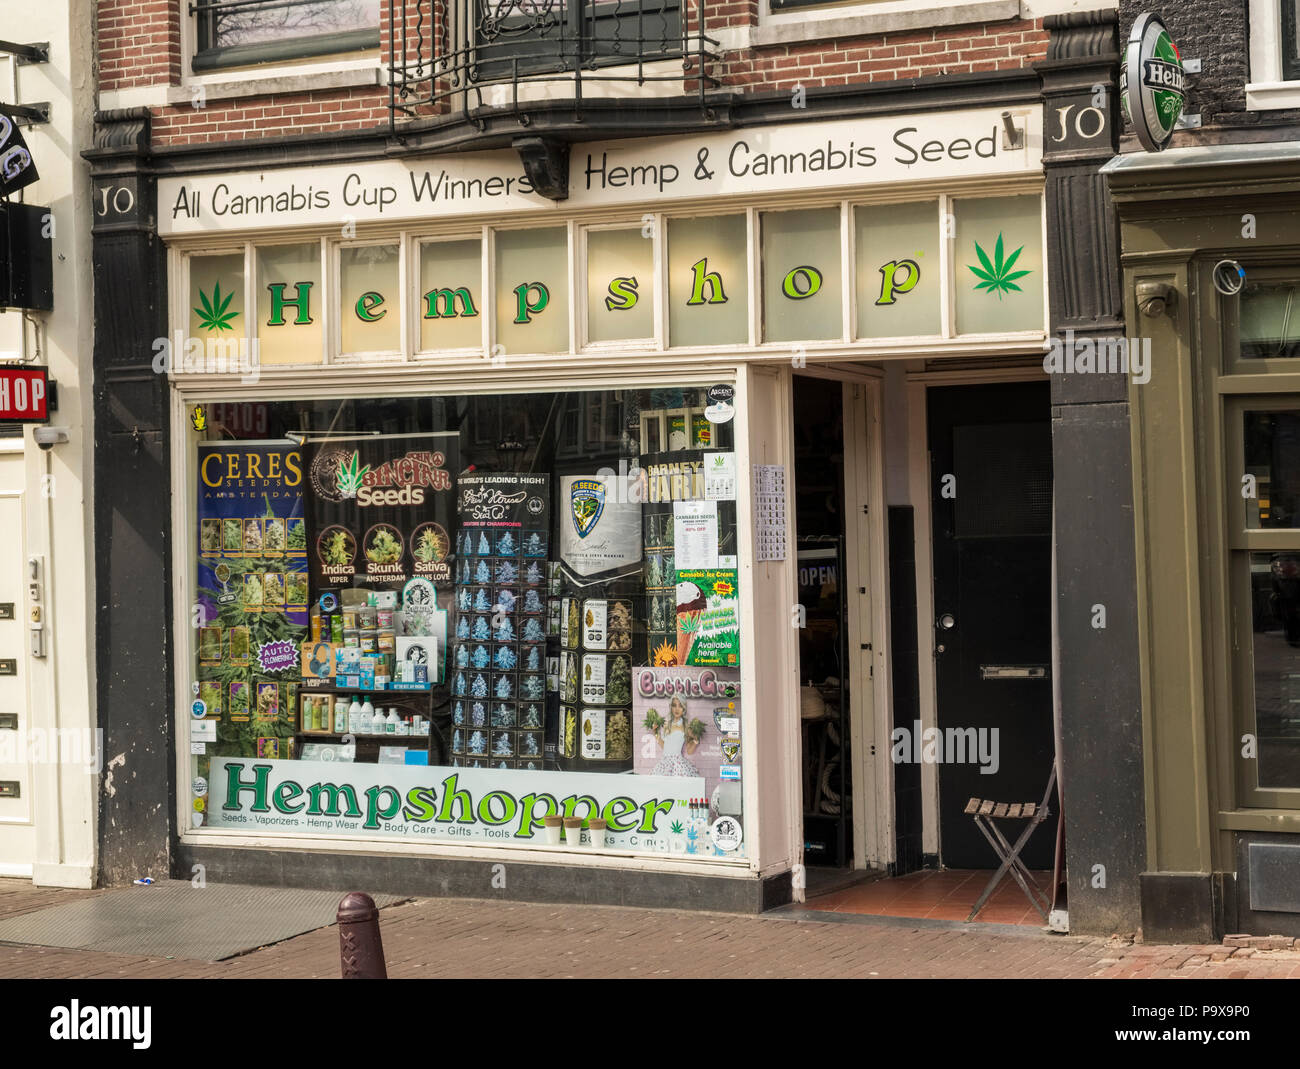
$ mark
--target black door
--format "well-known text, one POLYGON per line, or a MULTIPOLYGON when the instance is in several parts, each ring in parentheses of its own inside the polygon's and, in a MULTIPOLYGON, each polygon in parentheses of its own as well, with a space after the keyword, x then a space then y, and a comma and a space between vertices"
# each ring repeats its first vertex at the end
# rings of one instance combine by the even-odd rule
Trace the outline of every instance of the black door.
MULTIPOLYGON (((1049 388, 1046 382, 933 388, 928 391, 929 446, 931 455, 937 720, 942 739, 934 740, 933 759, 938 763, 941 860, 949 868, 994 868, 997 858, 964 809, 972 796, 1012 803, 1041 800, 1054 760, 1051 661, 1051 572, 1052 471, 1049 388)), ((1057 806, 1052 802, 1053 817, 1037 829, 1021 857, 1032 869, 1049 869, 1053 858, 1057 806)), ((1024 823, 1012 820, 1001 827, 1013 843, 1024 823)))

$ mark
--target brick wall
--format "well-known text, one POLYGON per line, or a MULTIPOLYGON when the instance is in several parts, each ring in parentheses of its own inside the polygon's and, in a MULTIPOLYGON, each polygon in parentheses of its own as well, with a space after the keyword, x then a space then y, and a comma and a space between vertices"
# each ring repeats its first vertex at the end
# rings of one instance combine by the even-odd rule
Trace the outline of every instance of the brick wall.
POLYGON ((728 87, 756 90, 780 90, 795 86, 841 86, 859 82, 888 81, 938 75, 1013 69, 1033 64, 1046 56, 1048 35, 1039 20, 877 35, 834 41, 818 41, 729 53, 726 57, 722 79, 728 87))
MULTIPOLYGON (((797 84, 809 88, 1025 67, 1045 57, 1048 36, 1040 21, 1016 21, 808 42, 727 52, 712 70, 725 88, 751 92, 787 90, 797 84)), ((155 145, 170 146, 289 135, 314 135, 382 127, 388 122, 388 88, 366 86, 223 100, 211 90, 205 98, 182 93, 180 101, 151 107, 155 145)), ((100 91, 181 85, 183 62, 179 22, 182 0, 98 0, 99 82, 100 91)), ((758 26, 758 0, 722 0, 707 7, 707 28, 758 26)), ((381 52, 386 58, 389 48, 388 2, 381 3, 381 52)), ((408 12, 408 59, 415 48, 414 3, 408 12)), ((692 30, 697 23, 697 6, 688 2, 685 19, 692 30)), ((437 21, 425 28, 426 40, 437 31, 437 21)), ((446 108, 419 108, 420 115, 446 108)))
POLYGON ((181 47, 178 3, 165 0, 100 0, 97 12, 97 53, 99 88, 103 90, 121 89, 161 83, 179 83, 181 68, 181 47))

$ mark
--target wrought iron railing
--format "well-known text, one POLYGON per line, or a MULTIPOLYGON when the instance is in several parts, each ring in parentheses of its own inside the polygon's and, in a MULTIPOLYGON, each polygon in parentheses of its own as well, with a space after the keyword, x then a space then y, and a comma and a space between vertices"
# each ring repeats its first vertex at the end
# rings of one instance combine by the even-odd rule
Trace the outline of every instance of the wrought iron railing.
POLYGON ((459 111, 482 128, 478 109, 495 105, 513 112, 527 125, 526 103, 544 95, 553 100, 556 94, 528 88, 530 83, 567 83, 572 92, 561 93, 580 109, 585 82, 621 82, 639 85, 673 81, 698 94, 701 106, 706 108, 706 92, 720 84, 712 72, 718 42, 705 35, 705 0, 388 0, 390 114, 395 128, 406 121, 459 111))

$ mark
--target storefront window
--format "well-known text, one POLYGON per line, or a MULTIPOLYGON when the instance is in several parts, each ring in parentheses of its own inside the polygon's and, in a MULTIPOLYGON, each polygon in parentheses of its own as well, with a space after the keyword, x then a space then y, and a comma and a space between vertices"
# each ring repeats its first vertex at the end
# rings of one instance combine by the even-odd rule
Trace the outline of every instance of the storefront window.
POLYGON ((1240 354, 1243 359, 1268 359, 1300 357, 1300 282, 1289 280, 1248 280, 1240 294, 1240 354))
POLYGON ((1258 552, 1249 554, 1250 566, 1252 621, 1251 659, 1253 664, 1254 717, 1258 751, 1258 786, 1263 789, 1300 788, 1300 551, 1283 552, 1258 552))
POLYGON ((1242 495, 1248 528, 1300 528, 1300 411, 1245 411, 1244 416, 1244 437, 1246 473, 1253 481, 1242 495))
POLYGON ((634 229, 590 230, 586 233, 587 311, 587 342, 600 342, 633 339, 650 339, 655 335, 654 312, 654 292, 655 282, 653 233, 640 228, 634 229))
POLYGON ((828 340, 842 337, 841 213, 838 208, 805 211, 771 212, 762 214, 764 341, 828 340))
POLYGON ((321 246, 318 241, 301 244, 257 247, 256 255, 258 296, 257 301, 257 333, 259 358, 262 364, 321 363, 323 359, 323 323, 325 318, 321 282, 321 246))
POLYGON ((744 214, 712 218, 673 218, 667 224, 670 315, 669 330, 671 346, 743 344, 748 341, 748 294, 747 223, 744 214))
POLYGON ((569 352, 569 266, 567 229, 562 226, 537 230, 503 231, 495 234, 496 272, 496 343, 504 354, 569 352))
POLYGON ((245 314, 244 253, 191 257, 189 261, 190 284, 189 339, 203 339, 206 346, 209 339, 223 344, 231 339, 246 339, 249 335, 245 314))
POLYGON ((482 240, 475 239, 429 242, 420 244, 420 349, 424 351, 469 348, 482 348, 482 240))
POLYGON ((1042 201, 1038 195, 954 200, 955 229, 954 272, 956 295, 956 325, 958 334, 1042 331, 1044 319, 1044 282, 1042 248, 1042 201))
POLYGON ((857 336, 863 338, 939 335, 941 331, 942 276, 941 271, 939 213, 937 201, 919 203, 857 207, 854 211, 858 293, 857 310, 857 336))
POLYGON ((399 275, 399 245, 395 244, 347 246, 340 249, 341 310, 340 315, 341 351, 345 353, 378 352, 395 352, 401 349, 401 313, 399 275))
POLYGON ((193 828, 377 838, 412 842, 553 845, 724 859, 746 857, 741 791, 739 560, 737 554, 734 422, 718 422, 703 388, 684 388, 235 404, 207 401, 208 422, 189 442, 196 528, 195 601, 201 619, 195 637, 189 790, 193 828))

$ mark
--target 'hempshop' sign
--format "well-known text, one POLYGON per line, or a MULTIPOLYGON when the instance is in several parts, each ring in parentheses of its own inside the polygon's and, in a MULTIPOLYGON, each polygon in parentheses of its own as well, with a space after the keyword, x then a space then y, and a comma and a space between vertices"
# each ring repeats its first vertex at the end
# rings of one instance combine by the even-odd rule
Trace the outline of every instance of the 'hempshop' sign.
POLYGON ((673 851, 676 825, 684 823, 692 799, 704 796, 706 783, 699 777, 614 776, 591 774, 232 758, 212 758, 207 826, 257 833, 271 832, 313 835, 361 835, 417 842, 487 841, 541 844, 544 817, 548 815, 606 819, 609 844, 629 850, 673 851))

